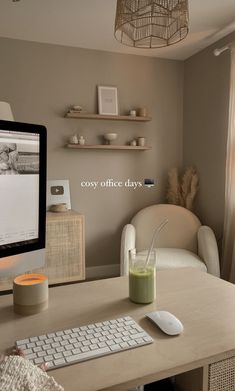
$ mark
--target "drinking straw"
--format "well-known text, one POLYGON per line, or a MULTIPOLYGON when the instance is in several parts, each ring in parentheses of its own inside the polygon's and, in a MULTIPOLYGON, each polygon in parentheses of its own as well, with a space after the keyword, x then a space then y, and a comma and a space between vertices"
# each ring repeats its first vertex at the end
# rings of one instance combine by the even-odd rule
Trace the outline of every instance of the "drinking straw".
POLYGON ((145 265, 145 267, 147 267, 149 260, 151 252, 152 251, 155 239, 158 233, 162 232, 161 231, 168 222, 168 218, 164 219, 161 223, 155 230, 153 234, 152 240, 148 251, 146 260, 145 265))

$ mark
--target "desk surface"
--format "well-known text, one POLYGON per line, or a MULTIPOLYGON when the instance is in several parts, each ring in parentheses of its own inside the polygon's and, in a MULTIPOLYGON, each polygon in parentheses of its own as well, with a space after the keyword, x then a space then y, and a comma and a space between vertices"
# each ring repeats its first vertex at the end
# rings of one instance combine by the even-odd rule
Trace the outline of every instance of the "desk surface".
POLYGON ((157 302, 147 305, 139 305, 130 302, 128 298, 128 277, 115 278, 60 287, 51 288, 49 293, 50 299, 48 310, 39 314, 25 317, 12 313, 12 295, 0 296, 0 352, 13 344, 15 340, 91 323, 102 321, 127 315, 131 315, 155 340, 153 344, 66 367, 49 372, 60 384, 64 386, 66 391, 125 390, 130 386, 146 383, 197 368, 219 359, 234 355, 235 347, 235 286, 205 273, 191 269, 161 271, 157 272, 157 302), (159 330, 145 317, 146 313, 155 310, 167 310, 175 314, 184 324, 185 329, 182 335, 175 337, 168 337, 159 330))

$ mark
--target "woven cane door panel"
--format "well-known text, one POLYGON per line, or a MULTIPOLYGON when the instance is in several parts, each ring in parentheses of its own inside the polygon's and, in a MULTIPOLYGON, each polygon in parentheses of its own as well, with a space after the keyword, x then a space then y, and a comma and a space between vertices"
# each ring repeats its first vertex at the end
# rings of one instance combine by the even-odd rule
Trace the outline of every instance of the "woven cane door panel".
POLYGON ((49 213, 47 214, 46 237, 46 265, 43 271, 49 276, 49 284, 80 280, 85 278, 84 251, 84 217, 76 212, 53 214, 49 213))
POLYGON ((209 391, 235 391, 235 357, 231 357, 233 358, 226 359, 209 365, 209 391))

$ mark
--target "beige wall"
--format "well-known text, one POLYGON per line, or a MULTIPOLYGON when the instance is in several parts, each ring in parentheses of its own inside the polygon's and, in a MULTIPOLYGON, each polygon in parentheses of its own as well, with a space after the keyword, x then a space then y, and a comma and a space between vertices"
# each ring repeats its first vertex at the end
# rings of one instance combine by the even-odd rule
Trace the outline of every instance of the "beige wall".
POLYGON ((72 207, 86 216, 86 266, 93 266, 118 263, 121 230, 124 224, 129 221, 135 212, 145 206, 164 200, 167 170, 173 166, 181 166, 182 162, 183 62, 119 54, 28 42, 0 38, 1 59, 0 64, 0 100, 5 100, 11 103, 16 120, 44 124, 48 127, 48 179, 70 179, 72 207), (120 111, 123 112, 134 107, 147 106, 154 120, 146 124, 122 122, 77 120, 65 119, 63 115, 70 104, 80 104, 90 112, 97 112, 96 86, 100 85, 114 85, 118 87, 120 111), (118 142, 122 144, 134 137, 143 135, 147 137, 148 144, 152 146, 152 150, 144 152, 102 151, 72 151, 64 148, 67 138, 74 133, 83 134, 89 144, 100 142, 99 136, 109 131, 119 133, 118 142), (146 177, 155 178, 156 186, 152 189, 143 188, 136 190, 125 188, 114 190, 110 188, 93 190, 81 188, 81 181, 113 179, 123 181, 128 179, 141 181, 146 177))
POLYGON ((228 116, 229 92, 230 64, 230 52, 226 51, 218 57, 213 56, 213 49, 222 47, 235 38, 235 34, 232 34, 227 37, 190 58, 185 62, 184 85, 184 124, 183 147, 183 159, 185 166, 193 164, 198 168, 200 176, 200 190, 197 198, 196 207, 196 211, 203 223, 210 225, 214 230, 219 241, 222 237, 224 210, 225 172, 228 116))

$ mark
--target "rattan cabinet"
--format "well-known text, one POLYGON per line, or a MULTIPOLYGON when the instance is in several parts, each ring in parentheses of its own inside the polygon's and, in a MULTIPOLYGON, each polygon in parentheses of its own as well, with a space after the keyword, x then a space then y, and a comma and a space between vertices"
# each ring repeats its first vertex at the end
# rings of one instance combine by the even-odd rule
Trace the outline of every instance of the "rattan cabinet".
POLYGON ((227 352, 221 355, 227 358, 217 361, 216 361, 208 365, 177 375, 175 379, 176 391, 235 391, 235 355, 231 356, 227 352))
MULTIPOLYGON (((47 274, 49 280, 49 284, 55 284, 83 280, 85 279, 85 248, 84 239, 85 237, 84 216, 74 211, 67 211, 69 212, 57 213, 47 212, 46 223, 46 254, 45 267, 35 270, 35 272, 47 274)), ((13 278, 0 278, 0 292, 12 289, 13 278)))
POLYGON ((49 284, 53 284, 67 282, 76 281, 85 279, 85 249, 84 238, 85 234, 84 223, 84 216, 74 211, 67 211, 69 212, 57 213, 47 212, 46 223, 46 262, 45 266, 41 271, 49 276, 49 284))

